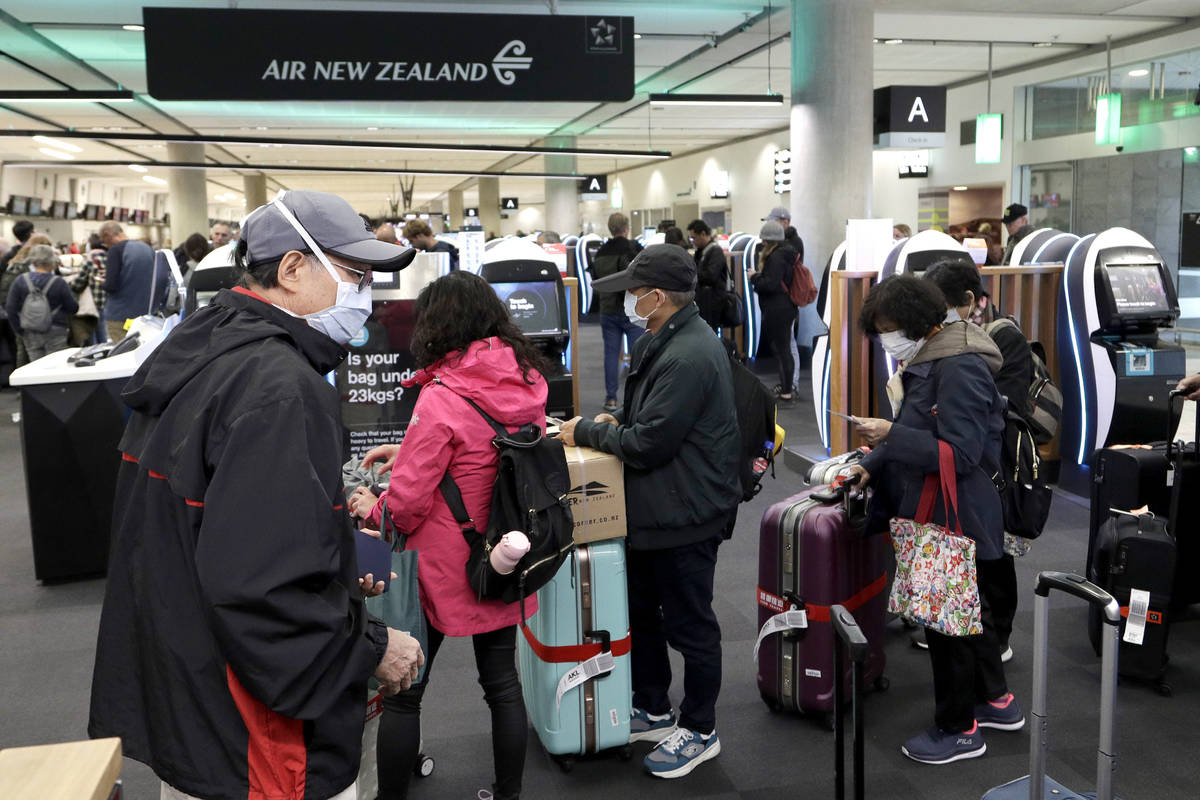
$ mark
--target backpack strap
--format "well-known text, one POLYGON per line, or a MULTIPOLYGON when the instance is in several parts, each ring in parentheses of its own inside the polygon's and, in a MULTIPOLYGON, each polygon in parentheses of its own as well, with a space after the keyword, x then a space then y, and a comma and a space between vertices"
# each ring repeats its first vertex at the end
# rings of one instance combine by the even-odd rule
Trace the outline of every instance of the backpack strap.
POLYGON ((448 470, 439 483, 439 488, 447 505, 464 536, 469 537, 469 535, 478 533, 474 522, 466 508, 460 489, 448 470))

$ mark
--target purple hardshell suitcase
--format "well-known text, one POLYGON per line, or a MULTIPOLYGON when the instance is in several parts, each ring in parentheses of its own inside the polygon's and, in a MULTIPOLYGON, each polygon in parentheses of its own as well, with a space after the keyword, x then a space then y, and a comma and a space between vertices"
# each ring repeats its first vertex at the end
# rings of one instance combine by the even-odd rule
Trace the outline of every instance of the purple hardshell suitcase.
MULTIPOLYGON (((765 512, 760 529, 758 600, 760 639, 757 661, 757 679, 762 699, 773 710, 783 709, 822 715, 825 724, 833 728, 833 665, 834 633, 830 620, 830 607, 838 603, 852 612, 871 647, 862 669, 863 680, 882 690, 888 686, 883 674, 886 660, 883 648, 887 585, 887 556, 891 548, 886 535, 863 537, 863 501, 850 498, 845 489, 819 485, 772 506, 765 512), (802 609, 806 612, 802 627, 796 616, 785 612, 802 609), (772 625, 783 630, 765 635, 769 621, 778 618, 772 625)), ((848 667, 842 680, 850 681, 848 667)))

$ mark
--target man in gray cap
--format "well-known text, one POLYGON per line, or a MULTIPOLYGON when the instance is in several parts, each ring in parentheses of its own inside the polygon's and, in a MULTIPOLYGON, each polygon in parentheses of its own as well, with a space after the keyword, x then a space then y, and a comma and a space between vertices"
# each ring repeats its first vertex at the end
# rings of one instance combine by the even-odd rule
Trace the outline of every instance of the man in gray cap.
POLYGON ((679 778, 721 751, 715 728, 715 706, 721 683, 720 628, 711 603, 718 545, 731 533, 734 513, 741 496, 738 474, 740 439, 729 360, 719 339, 701 318, 693 300, 697 277, 695 263, 681 247, 660 243, 646 248, 622 271, 592 283, 596 291, 624 291, 624 309, 630 321, 648 330, 633 347, 622 408, 589 421, 576 418, 563 425, 561 439, 616 455, 624 464, 629 552, 627 569, 632 650, 633 710, 631 740, 659 742, 643 762, 653 776, 679 778), (684 698, 677 717, 668 695, 671 679, 668 644, 682 654, 685 663, 684 698))
POLYGON ((359 766, 367 681, 373 673, 389 695, 409 686, 424 658, 416 641, 365 613, 362 594, 383 589, 364 580, 356 565, 355 542, 341 482, 343 432, 338 394, 323 378, 346 356, 346 345, 371 314, 371 271, 398 271, 412 261, 413 251, 377 241, 345 200, 322 192, 288 191, 248 215, 234 256, 244 284, 222 292, 173 331, 133 376, 121 395, 132 411, 122 442, 110 562, 93 679, 89 735, 121 737, 125 754, 149 765, 163 782, 163 798, 274 798, 278 800, 352 800, 359 766))
POLYGON ((1000 264, 1009 265, 1013 249, 1026 236, 1034 231, 1028 220, 1028 209, 1020 203, 1012 203, 1005 209, 1001 220, 1004 224, 1008 235, 1007 243, 1000 264))
POLYGON ((772 207, 768 215, 762 218, 762 221, 778 221, 784 229, 784 238, 788 245, 794 250, 802 262, 804 258, 804 247, 803 242, 796 229, 791 224, 791 215, 789 210, 782 206, 772 207))

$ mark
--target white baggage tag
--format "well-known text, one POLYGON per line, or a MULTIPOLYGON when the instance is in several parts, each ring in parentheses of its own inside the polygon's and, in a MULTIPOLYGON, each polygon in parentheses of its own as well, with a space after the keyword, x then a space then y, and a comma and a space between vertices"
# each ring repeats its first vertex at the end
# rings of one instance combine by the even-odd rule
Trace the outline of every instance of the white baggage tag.
POLYGON ((605 651, 577 665, 563 675, 558 684, 556 692, 556 710, 560 707, 564 695, 587 681, 612 671, 615 665, 615 661, 611 651, 605 651))
POLYGON ((1137 589, 1131 589, 1129 612, 1124 634, 1123 641, 1130 644, 1139 645, 1143 643, 1150 596, 1148 591, 1137 589))
POLYGON ((794 609, 772 616, 765 622, 760 631, 754 646, 753 657, 756 664, 760 647, 766 637, 779 632, 787 630, 807 628, 807 615, 805 610, 794 609))

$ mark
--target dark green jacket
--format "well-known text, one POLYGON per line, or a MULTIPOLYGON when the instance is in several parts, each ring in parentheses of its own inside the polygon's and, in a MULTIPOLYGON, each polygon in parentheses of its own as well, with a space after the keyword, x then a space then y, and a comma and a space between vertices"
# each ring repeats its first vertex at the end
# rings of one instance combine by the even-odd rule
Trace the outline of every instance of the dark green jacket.
POLYGON ((728 356, 718 338, 700 317, 695 304, 689 304, 668 320, 656 333, 640 336, 631 353, 631 368, 625 383, 623 408, 616 413, 619 425, 582 420, 574 430, 577 443, 616 455, 624 464, 628 534, 632 548, 644 550, 671 548, 703 541, 723 532, 741 497, 738 469, 740 438, 728 356))

